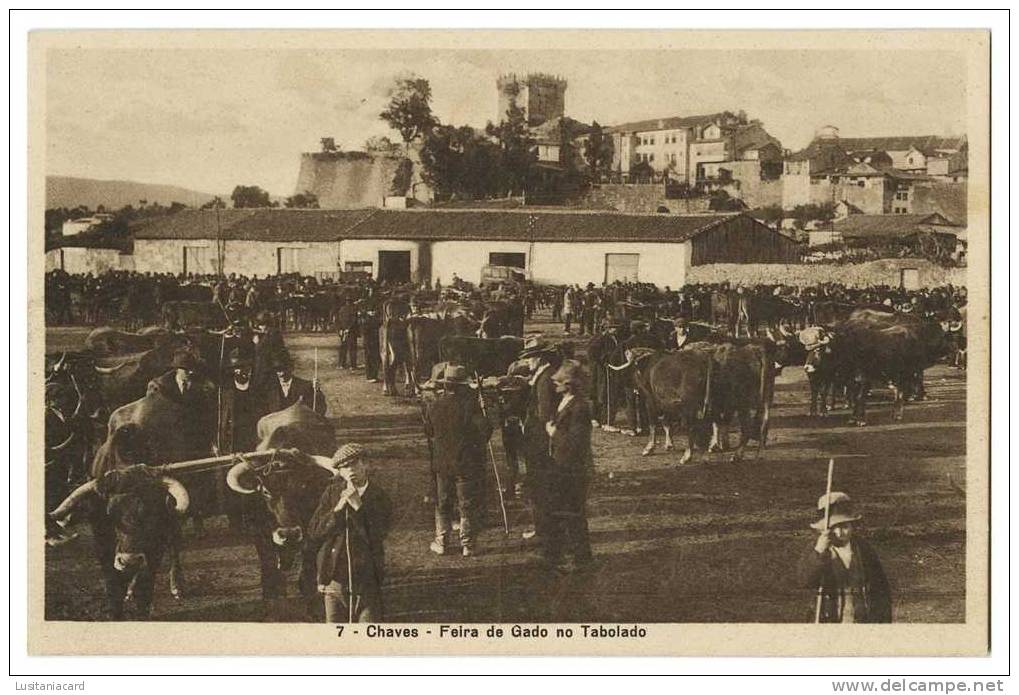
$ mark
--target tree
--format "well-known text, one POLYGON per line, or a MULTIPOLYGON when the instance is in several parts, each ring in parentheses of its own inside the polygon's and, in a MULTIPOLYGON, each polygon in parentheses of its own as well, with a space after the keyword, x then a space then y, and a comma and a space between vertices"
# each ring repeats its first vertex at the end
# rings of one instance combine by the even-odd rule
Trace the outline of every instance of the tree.
POLYGON ((498 142, 500 153, 501 171, 503 179, 502 188, 508 196, 517 191, 524 192, 531 173, 531 169, 537 158, 533 140, 530 135, 524 110, 515 103, 511 103, 506 113, 506 118, 497 125, 489 123, 486 128, 486 133, 498 142))
POLYGON ((399 79, 389 93, 390 99, 388 106, 379 114, 380 118, 388 123, 394 130, 398 131, 406 146, 421 137, 437 125, 437 121, 433 115, 430 107, 431 91, 429 82, 424 78, 410 77, 399 79))
POLYGON ((304 192, 287 197, 284 201, 284 207, 289 208, 298 208, 315 209, 319 208, 319 202, 317 196, 313 193, 309 191, 304 192))
POLYGON ((784 215, 781 205, 770 205, 754 210, 750 213, 753 217, 770 226, 776 226, 780 225, 784 215))
POLYGON ((602 172, 607 170, 611 167, 614 150, 612 139, 604 134, 602 126, 595 120, 588 138, 584 144, 583 156, 589 168, 592 178, 597 179, 602 172))
POLYGON ((365 141, 364 146, 364 150, 371 153, 376 153, 386 155, 399 155, 401 151, 400 145, 391 141, 387 136, 372 136, 365 141))
POLYGON ((793 217, 795 227, 800 230, 804 229, 807 223, 813 221, 826 222, 834 219, 834 206, 830 203, 819 204, 797 205, 788 216, 793 217))
POLYGON ((271 207, 271 203, 269 193, 257 186, 251 186, 237 185, 231 195, 234 208, 256 208, 271 207))
POLYGON ((203 210, 212 209, 222 209, 226 207, 225 203, 218 195, 211 200, 208 201, 199 208, 203 210))

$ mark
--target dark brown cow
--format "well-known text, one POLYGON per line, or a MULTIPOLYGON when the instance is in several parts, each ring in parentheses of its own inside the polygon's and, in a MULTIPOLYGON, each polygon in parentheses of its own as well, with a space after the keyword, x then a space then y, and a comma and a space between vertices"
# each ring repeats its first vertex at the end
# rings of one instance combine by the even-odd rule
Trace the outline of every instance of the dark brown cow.
POLYGON ((177 580, 178 567, 176 550, 179 537, 179 516, 188 510, 189 495, 180 482, 161 474, 158 469, 138 465, 122 469, 108 471, 78 487, 54 510, 49 513, 47 523, 47 542, 54 546, 67 540, 66 532, 73 524, 87 521, 91 523, 96 554, 104 578, 109 612, 114 619, 123 619, 125 601, 129 588, 141 615, 147 616, 151 607, 155 575, 167 550, 171 551, 171 590, 178 597, 177 580))
POLYGON ((165 327, 173 331, 185 330, 191 328, 214 329, 218 330, 226 327, 229 322, 224 308, 215 302, 207 301, 171 301, 163 304, 161 313, 165 327))
POLYGON ((641 455, 651 455, 657 444, 657 423, 661 422, 665 431, 665 449, 672 450, 672 429, 682 426, 687 430, 688 443, 679 464, 685 464, 691 460, 700 428, 706 417, 712 376, 712 357, 708 351, 696 350, 681 350, 674 352, 640 350, 631 354, 627 363, 619 367, 609 367, 617 371, 630 370, 631 378, 646 403, 649 419, 650 438, 641 455))
POLYGON ((239 462, 229 470, 226 481, 229 488, 243 495, 261 494, 261 504, 257 504, 252 538, 259 558, 263 599, 272 601, 285 593, 283 570, 288 569, 296 558, 300 557, 299 589, 306 602, 310 614, 315 615, 318 603, 315 576, 315 557, 317 549, 303 543, 305 531, 325 488, 335 473, 329 457, 335 449, 335 433, 329 422, 301 403, 289 408, 263 417, 258 424, 261 451, 276 449, 280 452, 265 464, 255 465, 247 461, 239 462))
POLYGON ((523 348, 524 341, 520 338, 509 336, 493 339, 478 338, 467 336, 446 335, 442 338, 439 345, 439 352, 441 360, 464 366, 472 374, 483 376, 504 376, 523 348))

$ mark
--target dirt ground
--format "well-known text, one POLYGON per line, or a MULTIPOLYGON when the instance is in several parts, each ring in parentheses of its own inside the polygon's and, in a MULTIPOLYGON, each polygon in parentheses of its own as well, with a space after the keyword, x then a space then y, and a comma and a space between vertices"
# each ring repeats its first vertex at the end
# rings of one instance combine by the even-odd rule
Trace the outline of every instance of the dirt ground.
MULTIPOLYGON (((778 379, 768 448, 761 459, 732 465, 717 455, 699 455, 692 464, 680 466, 678 450, 641 457, 644 440, 598 431, 594 434, 595 475, 587 509, 598 569, 586 576, 550 577, 539 569, 536 550, 521 538, 530 514, 520 502, 508 501, 511 532, 504 534, 493 480, 478 556, 470 559, 429 553, 433 515, 426 445, 415 400, 382 397, 380 385, 366 383, 363 373, 336 369, 334 336, 322 334, 287 335, 299 376, 311 377, 315 347, 319 353, 319 372, 340 443, 357 440, 373 449, 374 478, 394 499, 394 527, 387 541, 386 621, 396 622, 802 622, 812 620, 814 591, 795 585, 796 560, 813 546, 813 505, 824 490, 828 456, 838 457, 834 487, 852 495, 864 515, 862 529, 878 552, 892 585, 894 618, 898 622, 957 622, 965 620, 965 417, 965 372, 939 366, 926 371, 929 401, 908 404, 903 422, 893 423, 889 402, 875 402, 866 428, 848 427, 844 409, 825 419, 807 418, 808 388, 801 368, 787 368, 778 379)), ((175 621, 305 620, 293 576, 288 599, 273 606, 262 605, 255 549, 218 518, 201 539, 187 526, 182 557, 187 591, 182 600, 171 598, 164 571, 158 578, 152 619, 175 621)), ((59 548, 46 548, 46 611, 48 619, 95 620, 104 616, 101 580, 86 530, 78 540, 59 548)), ((87 328, 51 328, 47 334, 47 351, 80 347, 87 328)), ((535 322, 528 330, 561 336, 560 326, 535 322)), ((498 436, 493 438, 497 461, 504 463, 498 436)))

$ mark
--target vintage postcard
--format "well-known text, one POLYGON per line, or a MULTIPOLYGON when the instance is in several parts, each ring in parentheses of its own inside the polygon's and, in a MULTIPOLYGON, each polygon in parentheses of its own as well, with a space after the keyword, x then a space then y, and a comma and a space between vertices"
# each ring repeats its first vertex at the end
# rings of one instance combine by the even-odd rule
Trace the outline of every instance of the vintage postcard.
POLYGON ((989 33, 985 31, 111 31, 39 31, 30 36, 30 326, 29 649, 31 654, 965 655, 986 654, 989 613, 989 33))

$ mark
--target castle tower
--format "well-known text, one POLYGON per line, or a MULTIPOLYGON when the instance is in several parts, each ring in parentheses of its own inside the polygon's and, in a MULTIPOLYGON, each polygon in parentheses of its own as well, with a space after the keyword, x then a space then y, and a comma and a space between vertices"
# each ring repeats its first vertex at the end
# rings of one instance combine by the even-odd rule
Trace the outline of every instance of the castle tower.
POLYGON ((495 122, 505 120, 508 109, 514 102, 524 110, 529 126, 536 126, 549 120, 563 116, 565 112, 565 93, 568 81, 560 77, 542 73, 531 73, 519 78, 515 73, 500 75, 497 80, 498 96, 498 109, 495 122))

